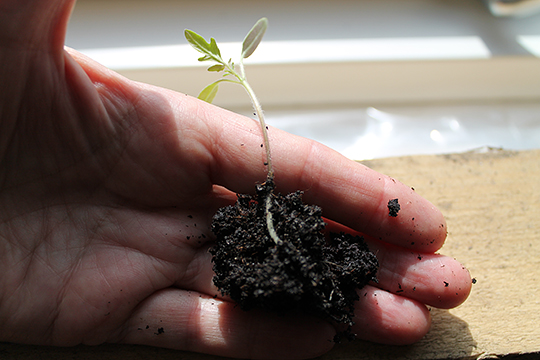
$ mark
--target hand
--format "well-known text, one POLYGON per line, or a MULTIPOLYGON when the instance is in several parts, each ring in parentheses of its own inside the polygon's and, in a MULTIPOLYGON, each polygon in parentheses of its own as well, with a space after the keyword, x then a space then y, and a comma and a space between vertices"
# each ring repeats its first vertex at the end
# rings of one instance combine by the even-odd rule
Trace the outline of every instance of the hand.
MULTIPOLYGON (((219 295, 212 283, 210 220, 216 209, 234 201, 236 192, 253 192, 255 183, 266 179, 258 123, 181 94, 134 82, 124 78, 72 50, 63 50, 65 29, 74 0, 0 0, 0 246, 0 341, 63 346, 115 342, 159 346, 228 356, 258 358, 314 357, 330 350, 335 329, 324 321, 307 316, 283 317, 256 311, 244 312, 219 295)), ((427 331, 431 322, 425 304, 448 309, 464 301, 470 290, 470 274, 454 259, 434 254, 443 244, 446 234, 445 220, 432 205, 402 184, 347 159, 320 144, 270 128, 277 187, 282 192, 305 189, 304 201, 322 206, 334 229, 351 228, 366 235, 380 262, 379 283, 361 290, 355 329, 361 338, 389 344, 406 344, 419 340, 427 331), (397 218, 389 217, 386 203, 396 197, 403 206, 397 218)))

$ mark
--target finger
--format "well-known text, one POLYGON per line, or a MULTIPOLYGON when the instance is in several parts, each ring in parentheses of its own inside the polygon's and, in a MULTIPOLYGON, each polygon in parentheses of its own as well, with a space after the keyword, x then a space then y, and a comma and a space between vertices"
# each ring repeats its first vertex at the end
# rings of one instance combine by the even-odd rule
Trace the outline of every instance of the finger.
MULTIPOLYGON (((430 323, 429 313, 424 305, 419 301, 407 298, 406 295, 396 294, 381 290, 374 286, 368 286, 358 291, 360 298, 356 304, 355 319, 355 325, 352 330, 359 338, 375 342, 399 345, 414 343, 423 337, 429 329, 430 323)), ((198 280, 206 279, 197 285, 206 295, 216 291, 211 282, 212 273, 208 272, 198 280), (205 282, 209 288, 200 285, 205 282)), ((214 297, 211 301, 217 302, 214 297)))
POLYGON ((390 293, 372 286, 367 286, 359 291, 360 298, 356 307, 354 320, 355 324, 352 329, 359 338, 373 342, 396 345, 412 344, 418 341, 428 332, 431 322, 431 318, 428 309, 422 304, 417 301, 390 293))
POLYGON ((368 240, 370 249, 376 253, 380 266, 377 276, 379 282, 378 286, 395 294, 407 297, 438 308, 452 308, 458 306, 466 300, 471 290, 472 283, 470 275, 467 269, 455 259, 443 255, 414 252, 383 243, 368 240))
POLYGON ((288 359, 313 357, 323 354, 332 348, 335 331, 331 325, 324 321, 306 316, 280 316, 255 310, 247 312, 241 310, 232 303, 207 297, 195 292, 173 289, 167 289, 153 295, 142 303, 122 330, 122 342, 171 348, 237 358, 270 359, 288 359))
MULTIPOLYGON (((470 274, 466 268, 455 259, 439 254, 417 252, 385 243, 366 236, 363 236, 369 248, 376 256, 379 262, 379 269, 377 273, 378 287, 394 294, 406 297, 439 308, 453 308, 464 302, 470 293, 472 285, 470 274)), ((334 222, 328 221, 326 232, 346 232, 358 235, 362 235, 334 222)))
MULTIPOLYGON (((304 181, 296 186, 301 189, 307 189, 305 196, 306 202, 315 203, 322 207, 324 216, 380 240, 424 252, 434 252, 442 246, 446 237, 446 224, 442 215, 433 205, 400 182, 372 170, 358 163, 349 160, 322 145, 304 140, 305 146, 312 149, 306 153, 303 168, 298 164, 286 164, 292 168, 302 168, 303 172, 296 174, 297 178, 304 181), (388 202, 397 198, 401 208, 396 218, 389 215, 388 202)), ((294 182, 296 178, 292 177, 284 181, 294 182)), ((287 176, 295 176, 287 170, 287 176)))
MULTIPOLYGON (((381 240, 424 252, 433 252, 441 247, 446 236, 446 225, 442 214, 429 202, 401 183, 346 158, 334 151, 314 141, 291 135, 277 129, 269 128, 275 173, 275 178, 279 191, 290 192, 298 189, 305 190, 305 201, 322 206, 325 216, 381 240), (389 216, 388 201, 397 198, 402 208, 396 217, 389 216)), ((253 192, 254 182, 263 182, 265 178, 264 154, 261 148, 261 133, 255 121, 222 110, 207 104, 198 103, 192 105, 208 124, 207 128, 212 132, 213 150, 210 172, 213 181, 237 192, 253 192)))
MULTIPOLYGON (((355 305, 356 309, 354 321, 356 323, 352 330, 360 338, 375 342, 399 345, 414 343, 423 337, 429 329, 430 323, 430 315, 423 303, 427 298, 436 299, 432 301, 441 307, 441 301, 449 303, 446 294, 439 297, 435 294, 430 294, 430 289, 418 286, 418 291, 412 290, 412 295, 409 295, 410 291, 404 292, 397 290, 393 293, 380 289, 375 286, 368 286, 358 291, 360 298, 355 305), (423 301, 414 298, 424 298, 423 301)), ((212 272, 200 271, 206 274, 199 277, 200 282, 197 287, 208 295, 217 292, 211 283, 212 272), (207 289, 200 284, 207 284, 207 289)), ((390 282, 384 280, 385 285, 390 282)))

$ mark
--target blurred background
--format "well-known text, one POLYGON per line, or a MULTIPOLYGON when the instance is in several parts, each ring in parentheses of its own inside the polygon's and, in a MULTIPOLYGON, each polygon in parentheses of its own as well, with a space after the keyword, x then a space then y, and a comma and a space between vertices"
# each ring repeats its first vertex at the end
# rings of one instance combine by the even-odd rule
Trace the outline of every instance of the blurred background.
MULTIPOLYGON (((259 49, 246 62, 247 75, 265 110, 268 123, 290 132, 317 140, 356 160, 405 155, 450 153, 493 147, 518 150, 540 148, 540 0, 318 0, 227 1, 135 0, 78 0, 68 28, 66 44, 132 79, 168 88, 196 96, 203 87, 216 79, 216 74, 204 71, 208 65, 197 63, 198 54, 185 41, 183 32, 186 27, 208 38, 214 37, 220 45, 224 58, 237 58, 243 38, 255 22, 263 16, 269 18, 269 28, 259 49)), ((216 105, 253 117, 248 97, 240 87, 224 83, 215 100, 216 105)))

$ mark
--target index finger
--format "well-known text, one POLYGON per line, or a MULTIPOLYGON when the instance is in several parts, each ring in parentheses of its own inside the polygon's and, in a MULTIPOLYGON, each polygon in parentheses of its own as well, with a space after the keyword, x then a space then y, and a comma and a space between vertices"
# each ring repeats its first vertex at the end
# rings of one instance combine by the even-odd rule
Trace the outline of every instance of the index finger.
MULTIPOLYGON (((396 180, 381 174, 343 156, 337 152, 315 141, 292 135, 278 129, 269 127, 269 133, 275 177, 278 191, 286 193, 298 190, 306 191, 304 197, 305 202, 321 206, 325 217, 340 223, 377 239, 422 252, 434 252, 441 247, 446 236, 446 223, 441 213, 428 201, 417 194, 410 188, 396 180), (401 208, 396 217, 389 216, 388 201, 396 198, 401 208)), ((211 180, 214 184, 222 185, 232 191, 242 193, 254 191, 254 184, 264 182, 266 174, 265 159, 261 133, 258 123, 251 119, 235 114, 205 103, 194 102, 195 112, 206 123, 207 139, 212 142, 208 166, 211 180)))
MULTIPOLYGON (((394 179, 373 170, 357 162, 352 161, 325 146, 305 139, 295 138, 297 160, 276 155, 276 169, 290 169, 279 173, 287 174, 287 180, 293 184, 297 178, 301 180, 296 187, 306 190, 304 199, 310 203, 314 203, 322 207, 324 216, 382 241, 423 252, 436 252, 443 244, 447 233, 445 220, 440 211, 427 200, 416 193, 413 189, 394 179), (388 203, 392 200, 399 204, 399 211, 393 215, 388 203), (302 145, 305 149, 302 156, 299 150, 302 145), (301 173, 294 173, 294 169, 301 169, 301 173), (302 167, 297 161, 301 161, 302 167)), ((288 143, 284 134, 278 143, 278 152, 288 143)))

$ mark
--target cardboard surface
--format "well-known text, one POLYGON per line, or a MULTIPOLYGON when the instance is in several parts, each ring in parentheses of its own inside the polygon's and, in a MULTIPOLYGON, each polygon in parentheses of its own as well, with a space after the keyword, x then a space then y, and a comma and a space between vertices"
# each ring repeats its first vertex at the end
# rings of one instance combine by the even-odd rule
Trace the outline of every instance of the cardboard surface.
POLYGON ((492 149, 482 149, 481 151, 450 155, 394 158, 365 162, 371 168, 396 178, 410 186, 441 209, 446 218, 449 232, 446 243, 440 252, 456 258, 467 267, 476 281, 468 300, 458 308, 450 310, 432 310, 433 320, 432 329, 422 341, 414 345, 401 348, 358 343, 339 349, 324 359, 363 358, 357 354, 368 348, 367 359, 469 359, 499 357, 504 355, 540 352, 540 150, 515 152, 492 149))
MULTIPOLYGON (((440 252, 456 258, 466 266, 477 281, 468 300, 458 308, 450 310, 432 309, 433 322, 431 330, 423 340, 411 346, 397 347, 378 345, 361 341, 340 345, 320 359, 327 360, 350 359, 471 359, 499 358, 509 355, 531 359, 540 349, 540 150, 517 152, 492 149, 461 154, 391 158, 364 162, 370 167, 405 183, 439 207, 446 217, 449 231, 447 242, 440 252)), ((42 359, 165 359, 206 360, 218 358, 212 356, 154 348, 122 345, 106 345, 94 347, 56 348, 0 344, 0 358, 32 359, 38 357, 42 359)))

